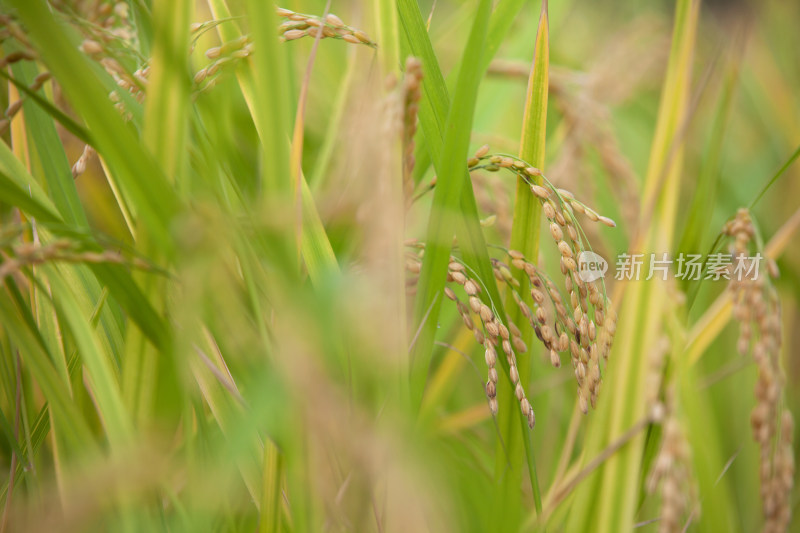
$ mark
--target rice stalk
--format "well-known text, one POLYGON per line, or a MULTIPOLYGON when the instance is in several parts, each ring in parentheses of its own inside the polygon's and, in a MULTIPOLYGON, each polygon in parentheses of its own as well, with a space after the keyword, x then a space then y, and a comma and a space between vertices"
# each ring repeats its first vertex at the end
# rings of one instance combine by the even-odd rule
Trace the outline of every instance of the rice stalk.
MULTIPOLYGON (((641 242, 634 239, 633 250, 668 250, 672 248, 672 233, 681 181, 680 170, 682 162, 679 125, 687 107, 691 65, 699 7, 699 2, 679 1, 676 7, 672 48, 659 111, 659 116, 642 197, 644 206, 654 206, 654 213, 644 212, 639 215, 655 222, 644 230, 641 242)), ((624 287, 625 293, 618 311, 622 318, 617 333, 616 372, 611 373, 609 387, 612 397, 602 405, 588 430, 586 452, 591 456, 642 417, 649 407, 642 402, 647 367, 638 355, 648 350, 656 340, 664 311, 663 303, 668 301, 665 283, 654 280, 631 282, 624 287)), ((629 529, 633 526, 637 492, 634 481, 640 477, 640 461, 645 439, 639 436, 606 463, 580 486, 573 502, 583 512, 571 514, 568 521, 568 528, 579 530, 590 528, 601 533, 629 529)))

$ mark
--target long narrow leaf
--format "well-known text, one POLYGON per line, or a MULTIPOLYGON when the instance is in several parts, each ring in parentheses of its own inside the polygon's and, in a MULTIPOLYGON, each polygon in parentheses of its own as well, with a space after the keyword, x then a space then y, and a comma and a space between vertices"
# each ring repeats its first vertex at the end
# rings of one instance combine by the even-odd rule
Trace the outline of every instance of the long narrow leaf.
POLYGON ((411 371, 411 399, 417 406, 421 403, 441 302, 439 296, 444 288, 446 270, 458 221, 461 190, 465 182, 463 165, 457 162, 466 160, 479 81, 483 77, 479 61, 468 61, 480 56, 485 41, 490 7, 489 2, 481 0, 465 50, 453 101, 448 114, 442 151, 439 161, 439 174, 426 234, 426 254, 419 280, 417 299, 415 303, 413 326, 420 325, 420 334, 412 352, 411 371))
MULTIPOLYGON (((535 506, 538 513, 542 511, 541 498, 531 444, 526 422, 515 404, 514 392, 510 386, 505 384, 497 391, 503 406, 498 413, 498 422, 501 428, 508 458, 498 449, 495 476, 504 488, 498 495, 497 505, 505 509, 503 515, 510 518, 515 509, 519 509, 519 483, 521 475, 522 451, 519 443, 524 443, 535 506), (512 466, 507 473, 507 463, 512 466)), ((543 0, 536 37, 534 55, 526 96, 519 153, 520 158, 542 169, 545 162, 545 147, 549 81, 549 35, 547 1, 543 0)), ((524 179, 517 177, 514 211, 510 245, 512 249, 520 251, 534 263, 538 261, 541 224, 541 205, 524 179)), ((519 292, 528 304, 533 305, 528 290, 529 281, 524 271, 515 270, 515 278, 520 284, 519 292)), ((525 319, 509 293, 506 302, 510 320, 514 323, 523 323, 525 319)), ((518 368, 522 382, 527 384, 531 370, 531 358, 525 357, 518 360, 518 368)), ((526 328, 523 339, 530 347, 533 343, 532 330, 526 328)))

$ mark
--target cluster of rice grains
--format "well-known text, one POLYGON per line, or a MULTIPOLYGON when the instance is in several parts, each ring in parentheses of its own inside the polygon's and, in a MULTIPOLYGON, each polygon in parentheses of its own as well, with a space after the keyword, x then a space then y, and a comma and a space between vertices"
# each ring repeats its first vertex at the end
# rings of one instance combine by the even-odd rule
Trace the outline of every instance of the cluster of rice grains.
MULTIPOLYGON (((321 31, 321 38, 339 39, 354 44, 364 44, 373 48, 377 46, 363 31, 348 26, 337 16, 331 13, 323 17, 298 13, 284 8, 276 7, 277 14, 286 19, 278 28, 280 41, 289 41, 308 36, 315 39, 321 31)), ((220 74, 225 70, 230 70, 242 60, 253 53, 253 44, 249 35, 243 35, 236 39, 208 49, 205 54, 211 63, 197 71, 194 76, 194 81, 200 90, 208 90, 214 87, 220 74)), ((209 22, 193 24, 191 28, 195 41, 205 31, 214 27, 219 22, 210 20, 209 22)))
POLYGON ((80 32, 84 38, 79 49, 93 60, 99 63, 114 80, 119 88, 111 92, 109 96, 118 110, 129 121, 133 115, 125 106, 121 91, 128 93, 139 103, 143 103, 150 68, 140 55, 137 32, 127 2, 100 2, 84 6, 79 2, 71 6, 69 2, 62 2, 60 9, 80 32))
MULTIPOLYGON (((550 232, 560 253, 560 269, 564 279, 564 292, 542 269, 515 250, 507 250, 508 263, 493 257, 492 264, 495 277, 511 294, 522 315, 526 319, 547 352, 553 367, 561 367, 560 352, 569 352, 576 380, 579 405, 583 413, 596 405, 604 365, 607 360, 616 329, 616 316, 606 296, 602 280, 586 281, 578 275, 578 257, 589 246, 574 212, 584 213, 589 219, 614 227, 614 222, 577 201, 572 193, 552 186, 537 169, 514 157, 490 155, 488 146, 484 146, 467 162, 470 170, 481 168, 494 171, 506 168, 523 177, 530 185, 532 192, 539 200, 550 227, 550 232), (522 270, 530 281, 531 308, 520 293, 520 284, 514 277, 511 269, 522 270), (542 176, 544 185, 538 185, 532 179, 542 176)), ((497 346, 503 351, 509 368, 509 376, 521 409, 532 429, 536 418, 519 377, 516 355, 528 351, 518 326, 510 322, 505 326, 488 297, 481 300, 482 282, 475 276, 471 276, 467 267, 455 257, 450 258, 445 295, 455 303, 466 327, 474 332, 476 341, 484 347, 488 376, 486 391, 492 413, 497 413, 497 346), (467 295, 466 305, 452 288, 459 285, 467 295)), ((420 271, 424 245, 414 241, 406 244, 415 250, 407 255, 407 269, 415 274, 420 271)), ((413 288, 414 278, 409 283, 413 288)))
POLYGON ((691 449, 678 419, 670 407, 669 414, 663 424, 662 444, 657 456, 652 470, 647 480, 647 488, 652 494, 660 484, 661 506, 657 530, 661 533, 668 533, 684 531, 684 517, 689 509, 693 506, 693 512, 697 513, 699 508, 698 503, 697 488, 692 478, 691 455, 691 449))
MULTIPOLYGON (((119 88, 110 93, 109 97, 126 120, 130 120, 133 114, 126 108, 119 91, 125 91, 139 103, 143 102, 150 68, 146 62, 139 68, 133 69, 132 65, 140 63, 141 59, 138 54, 138 37, 126 2, 84 2, 79 1, 52 1, 51 6, 74 25, 83 38, 79 48, 85 55, 98 63, 114 80, 119 88)), ((13 39, 13 48, 22 48, 0 59, 0 69, 21 60, 34 60, 37 56, 24 31, 17 21, 7 14, 0 14, 0 43, 5 45, 7 40, 13 39)), ((93 147, 86 145, 81 155, 71 169, 75 179, 85 171, 88 161, 94 154, 93 147)), ((9 122, 22 106, 23 98, 10 103, 0 123, 0 135, 7 129, 9 122)), ((31 91, 39 91, 52 76, 50 72, 44 71, 38 74, 28 86, 31 91)))
POLYGON ((537 337, 549 352, 551 363, 560 368, 559 352, 569 351, 578 386, 578 401, 582 412, 587 413, 589 405, 595 406, 602 376, 601 361, 606 362, 616 329, 616 317, 606 297, 602 280, 586 281, 578 274, 578 256, 587 249, 588 242, 574 213, 583 213, 592 221, 598 221, 610 227, 616 226, 613 220, 597 213, 577 200, 571 192, 554 187, 539 170, 512 156, 490 155, 488 146, 482 146, 468 162, 470 170, 482 168, 491 171, 508 169, 524 179, 530 186, 532 192, 542 205, 542 210, 548 221, 550 233, 560 253, 560 269, 564 278, 565 300, 555 282, 541 269, 514 250, 508 252, 512 268, 523 270, 529 279, 534 309, 530 309, 518 292, 518 288, 506 265, 497 261, 501 281, 506 283, 522 313, 529 321, 537 337), (533 182, 541 177, 543 186, 533 182))
MULTIPOLYGON (((448 268, 447 281, 449 285, 444 288, 445 296, 456 304, 458 312, 467 328, 472 331, 478 344, 484 347, 485 362, 488 368, 488 380, 486 384, 486 393, 492 413, 496 414, 498 409, 497 394, 498 375, 497 364, 497 346, 504 352, 509 369, 509 376, 522 412, 527 419, 529 427, 533 428, 535 421, 535 414, 529 401, 526 397, 517 366, 516 354, 527 352, 527 347, 517 326, 509 321, 507 327, 498 316, 493 307, 483 302, 479 295, 483 292, 481 281, 476 277, 471 277, 468 268, 455 257, 451 256, 448 268), (462 301, 453 289, 452 286, 460 286, 467 295, 467 305, 462 301), (473 316, 477 319, 481 327, 477 327, 473 316)), ((421 257, 424 252, 424 244, 411 240, 406 245, 413 248, 418 252, 408 254, 406 268, 415 275, 421 271, 421 257)), ((500 280, 505 273, 500 272, 501 268, 498 263, 495 267, 495 274, 500 280)), ((416 281, 412 279, 411 284, 416 281)))
POLYGON ((421 98, 423 73, 421 59, 409 55, 406 61, 403 83, 401 88, 403 105, 402 147, 403 151, 403 188, 406 211, 412 204, 415 184, 412 175, 415 163, 414 151, 415 147, 414 139, 417 129, 417 120, 419 108, 419 102, 421 98))
MULTIPOLYGON (((237 65, 239 61, 251 55, 253 51, 253 43, 248 35, 244 35, 206 50, 205 55, 212 62, 195 73, 193 80, 200 90, 208 90, 214 87, 223 69, 231 69, 237 65)), ((207 23, 192 24, 191 31, 195 40, 206 30, 214 25, 207 23)))
POLYGON ((315 38, 321 33, 321 38, 328 38, 339 39, 354 44, 363 44, 374 48, 377 46, 366 33, 358 29, 348 26, 337 16, 331 13, 327 14, 324 18, 295 12, 284 8, 278 7, 277 11, 278 15, 288 19, 279 26, 279 32, 283 40, 296 40, 307 36, 315 38))
POLYGON ((477 342, 485 348, 484 356, 488 369, 488 380, 486 384, 486 392, 492 413, 496 415, 498 407, 496 395, 497 391, 498 375, 496 366, 497 360, 496 346, 500 346, 509 367, 509 376, 522 412, 528 420, 529 427, 533 428, 536 416, 521 384, 515 353, 523 353, 527 351, 527 347, 521 337, 521 331, 511 321, 507 328, 498 317, 493 308, 482 302, 478 295, 481 291, 479 282, 467 276, 465 266, 452 257, 448 269, 448 282, 461 286, 468 297, 468 307, 460 301, 451 287, 445 287, 445 295, 456 303, 459 312, 466 326, 474 332, 477 342), (470 312, 478 316, 483 330, 474 327, 470 312))
POLYGON ((751 415, 751 424, 754 437, 760 448, 761 460, 760 469, 761 497, 765 521, 763 532, 785 532, 791 517, 790 497, 795 469, 792 449, 793 421, 791 413, 783 403, 783 376, 778 359, 781 342, 781 323, 779 299, 772 281, 778 275, 777 268, 771 260, 766 261, 767 268, 758 268, 751 252, 753 242, 760 250, 758 233, 747 209, 741 209, 734 218, 725 225, 722 233, 732 239, 731 248, 733 255, 731 279, 729 287, 733 301, 733 314, 740 326, 738 349, 743 355, 751 351, 757 367, 758 375, 755 391, 756 405, 751 415))
MULTIPOLYGON (((131 120, 134 114, 126 105, 126 98, 131 97, 140 105, 144 102, 150 71, 149 60, 140 56, 136 29, 127 2, 89 2, 60 0, 52 2, 52 6, 71 22, 84 38, 79 48, 87 56, 101 65, 119 86, 108 95, 125 120, 131 120)), ((320 30, 324 39, 328 37, 356 44, 364 44, 373 48, 377 45, 362 31, 344 24, 334 13, 321 17, 298 13, 282 8, 276 8, 278 15, 287 19, 278 28, 281 40, 292 40, 306 36, 315 37, 320 30)), ((214 87, 222 73, 230 70, 253 53, 253 43, 248 35, 244 35, 209 49, 204 53, 211 62, 196 72, 193 80, 198 91, 205 91, 214 87)), ((13 40, 12 51, 0 59, 0 69, 19 61, 36 59, 36 53, 28 41, 24 30, 10 14, 0 14, 0 44, 13 40)), ((21 98, 10 103, 0 119, 0 135, 7 130, 11 120, 21 108, 25 99, 21 98)), ((187 44, 187 53, 192 50, 200 35, 221 22, 209 21, 191 25, 192 42, 187 44)), ((87 161, 93 154, 91 147, 86 146, 80 158, 73 166, 73 176, 77 177, 85 170, 87 161)), ((33 91, 38 91, 51 76, 49 72, 42 72, 27 86, 33 91)))
POLYGON ((138 47, 138 38, 130 11, 129 3, 121 0, 50 0, 49 4, 84 32, 88 33, 99 42, 110 44, 121 40, 129 47, 138 47))
POLYGON ((21 276, 29 271, 31 267, 52 262, 77 263, 110 263, 124 265, 145 270, 154 270, 151 264, 139 258, 126 258, 120 253, 112 250, 96 251, 82 249, 81 244, 64 239, 59 239, 47 244, 24 243, 7 246, 0 246, 0 283, 8 276, 16 276, 21 287, 27 285, 21 276))

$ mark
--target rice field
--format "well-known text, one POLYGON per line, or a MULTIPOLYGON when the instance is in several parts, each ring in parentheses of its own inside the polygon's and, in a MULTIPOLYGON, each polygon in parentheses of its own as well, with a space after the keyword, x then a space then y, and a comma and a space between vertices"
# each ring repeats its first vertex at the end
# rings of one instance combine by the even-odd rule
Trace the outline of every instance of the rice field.
POLYGON ((794 244, 800 232, 800 69, 800 5, 785 1, 389 0, 136 0, 0 0, 0 533, 49 531, 292 532, 800 532, 795 466, 800 374, 800 257, 794 244))

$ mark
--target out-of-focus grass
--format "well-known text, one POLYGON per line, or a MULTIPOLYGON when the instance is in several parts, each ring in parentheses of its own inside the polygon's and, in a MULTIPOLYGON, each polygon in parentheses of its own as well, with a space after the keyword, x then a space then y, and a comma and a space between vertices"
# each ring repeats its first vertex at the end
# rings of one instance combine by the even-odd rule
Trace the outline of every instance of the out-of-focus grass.
MULTIPOLYGON (((799 8, 790 2, 663 3, 567 1, 547 5, 531 1, 332 2, 335 15, 378 41, 378 50, 326 38, 319 43, 300 130, 302 146, 290 168, 291 128, 314 39, 278 42, 272 5, 259 2, 129 1, 96 13, 94 3, 0 0, 7 30, 0 43, 2 57, 30 45, 37 60, 13 63, 4 73, 25 86, 44 70, 54 75, 32 98, 9 81, 1 92, 3 109, 21 97, 27 101, 4 132, 0 163, 0 531, 323 531, 630 531, 658 531, 662 500, 644 489, 663 435, 646 399, 668 403, 681 420, 691 447, 700 511, 684 517, 690 531, 752 531, 762 523, 758 476, 759 454, 749 427, 755 371, 750 359, 735 355, 736 334, 721 282, 669 286, 605 279, 621 321, 595 412, 579 415, 570 368, 554 369, 530 331, 518 366, 538 421, 532 432, 522 425, 511 389, 500 389, 500 417, 492 419, 485 400, 483 354, 442 292, 446 262, 455 253, 484 284, 481 298, 519 325, 521 321, 492 274, 490 258, 504 258, 504 247, 520 248, 555 275, 559 252, 535 244, 541 228, 529 188, 503 173, 466 173, 467 154, 488 141, 494 152, 517 152, 556 183, 618 220, 615 232, 585 226, 593 248, 609 259, 624 251, 706 253, 727 218, 752 202, 800 144, 797 59, 799 8), (436 177, 436 186, 402 214, 397 117, 403 66, 408 55, 421 57, 424 74, 414 176, 421 194, 436 177), (204 52, 245 35, 252 37, 253 53, 221 68, 215 87, 202 90, 192 77, 213 61, 204 52), (150 64, 145 100, 118 90, 127 121, 107 95, 118 84, 99 59, 114 57, 129 71, 150 64), (131 39, 111 37, 102 55, 91 58, 78 47, 105 17, 118 17, 126 8, 131 39), (404 238, 428 241, 416 293, 402 290, 400 255, 404 238), (12 267, 29 245, 44 248, 57 242, 65 249, 60 259, 12 267), (651 352, 665 334, 672 340, 665 368, 650 377, 651 352), (100 153, 76 179, 69 170, 87 139, 100 153), (219 19, 190 49, 191 23, 219 19), (481 226, 480 219, 513 215, 514 227, 481 226), (301 239, 297 242, 297 205, 302 208, 301 239)), ((759 226, 780 266, 787 407, 800 413, 797 310, 800 256, 790 244, 797 229, 798 166, 792 164, 752 208, 759 226)), ((284 7, 322 16, 327 2, 307 0, 284 7)))

